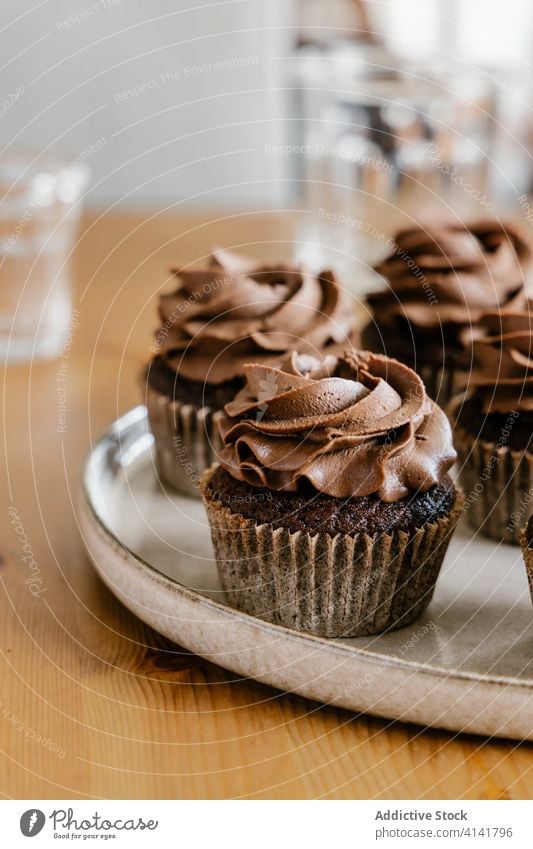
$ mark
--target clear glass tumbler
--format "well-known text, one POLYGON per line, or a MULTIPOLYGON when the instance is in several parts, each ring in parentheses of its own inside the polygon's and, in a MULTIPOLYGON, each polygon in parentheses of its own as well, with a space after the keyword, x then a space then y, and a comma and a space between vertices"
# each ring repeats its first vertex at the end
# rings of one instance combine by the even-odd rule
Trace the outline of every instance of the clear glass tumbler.
POLYGON ((357 277, 363 289, 374 280, 369 268, 387 252, 386 240, 398 227, 428 224, 431 219, 489 217, 495 211, 495 201, 488 188, 487 176, 490 164, 490 123, 492 88, 482 76, 448 67, 416 66, 392 56, 382 49, 351 47, 334 50, 302 66, 302 111, 304 166, 305 235, 299 252, 313 256, 320 247, 322 263, 349 267, 358 262, 357 277))
POLYGON ((57 157, 44 157, 25 152, 0 155, 0 362, 18 362, 58 356, 63 348, 71 319, 72 301, 70 274, 70 259, 77 235, 82 196, 89 179, 89 170, 83 162, 62 160, 57 157))

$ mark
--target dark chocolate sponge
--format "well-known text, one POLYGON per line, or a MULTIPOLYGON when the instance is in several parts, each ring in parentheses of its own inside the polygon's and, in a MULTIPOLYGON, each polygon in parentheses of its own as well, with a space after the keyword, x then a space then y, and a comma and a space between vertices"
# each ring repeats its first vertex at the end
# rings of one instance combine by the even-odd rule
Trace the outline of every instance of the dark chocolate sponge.
POLYGON ((443 366, 454 367, 464 361, 464 352, 457 336, 457 327, 450 325, 444 325, 434 328, 420 329, 398 316, 393 327, 380 329, 374 321, 370 321, 362 331, 362 348, 397 359, 415 369, 430 364, 436 367, 443 366))
POLYGON ((425 492, 419 492, 399 501, 388 503, 373 495, 347 499, 334 497, 317 492, 309 485, 297 493, 275 491, 255 487, 235 479, 221 467, 217 467, 210 482, 209 494, 233 512, 254 520, 259 524, 268 523, 275 528, 284 527, 292 531, 305 531, 312 535, 323 531, 333 536, 338 533, 352 535, 363 533, 371 535, 377 532, 391 532, 395 530, 412 531, 447 514, 454 504, 456 493, 451 480, 447 475, 442 482, 425 492))
POLYGON ((455 415, 458 424, 470 435, 478 439, 518 451, 532 450, 533 430, 533 412, 517 412, 516 417, 512 412, 483 414, 480 402, 475 395, 465 400, 455 415))
POLYGON ((215 410, 222 409, 226 403, 232 400, 244 384, 244 379, 238 378, 217 385, 199 381, 191 381, 180 376, 169 366, 164 357, 156 356, 150 363, 147 370, 147 378, 149 385, 161 393, 184 404, 190 404, 198 408, 208 406, 215 410))

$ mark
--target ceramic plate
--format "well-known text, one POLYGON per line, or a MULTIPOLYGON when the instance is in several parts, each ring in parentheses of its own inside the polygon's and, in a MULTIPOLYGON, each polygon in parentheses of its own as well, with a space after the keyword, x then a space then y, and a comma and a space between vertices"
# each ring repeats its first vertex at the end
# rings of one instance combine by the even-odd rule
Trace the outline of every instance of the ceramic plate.
POLYGON ((99 575, 123 604, 151 627, 182 646, 242 676, 250 677, 282 690, 355 711, 452 730, 533 740, 533 611, 520 549, 473 536, 466 526, 460 527, 452 540, 432 603, 424 616, 413 625, 379 637, 331 640, 318 638, 272 625, 234 610, 226 604, 213 560, 209 530, 201 502, 167 492, 159 484, 154 466, 152 440, 147 428, 145 407, 138 407, 119 419, 96 444, 84 466, 80 515, 86 546, 99 575))

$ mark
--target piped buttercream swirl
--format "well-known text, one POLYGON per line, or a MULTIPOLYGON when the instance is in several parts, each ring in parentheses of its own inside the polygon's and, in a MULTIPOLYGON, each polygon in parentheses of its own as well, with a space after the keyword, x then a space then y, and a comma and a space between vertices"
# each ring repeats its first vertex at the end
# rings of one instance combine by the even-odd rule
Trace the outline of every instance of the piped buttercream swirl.
POLYGON ((408 229, 399 232, 395 238, 394 251, 375 268, 387 281, 388 289, 369 295, 368 301, 378 327, 392 326, 399 316, 416 327, 427 329, 446 326, 449 331, 476 323, 484 310, 503 307, 528 285, 531 272, 532 248, 512 225, 487 221, 466 225, 455 223, 408 229))
POLYGON ((507 413, 511 411, 533 412, 533 303, 524 303, 524 308, 511 311, 488 311, 481 316, 478 327, 471 332, 465 334, 465 346, 471 355, 472 367, 470 372, 464 376, 463 384, 480 400, 482 412, 487 414, 496 413, 507 413))
POLYGON ((329 270, 316 275, 303 266, 281 264, 260 266, 248 259, 228 251, 217 250, 213 253, 208 269, 174 271, 180 285, 173 293, 161 296, 159 307, 161 326, 156 334, 156 347, 176 372, 190 380, 218 384, 243 375, 245 362, 263 363, 272 362, 292 350, 316 355, 339 343, 343 348, 349 343, 355 328, 355 317, 352 298, 329 270))
POLYGON ((220 464, 234 477, 253 485, 274 490, 296 491, 304 481, 317 491, 336 497, 366 496, 375 493, 384 501, 395 501, 440 483, 456 457, 452 444, 450 425, 444 413, 427 396, 422 381, 415 372, 395 360, 365 352, 352 352, 341 357, 327 356, 321 360, 293 354, 279 367, 254 364, 245 366, 246 385, 226 407, 221 424, 223 447, 219 455, 220 464))

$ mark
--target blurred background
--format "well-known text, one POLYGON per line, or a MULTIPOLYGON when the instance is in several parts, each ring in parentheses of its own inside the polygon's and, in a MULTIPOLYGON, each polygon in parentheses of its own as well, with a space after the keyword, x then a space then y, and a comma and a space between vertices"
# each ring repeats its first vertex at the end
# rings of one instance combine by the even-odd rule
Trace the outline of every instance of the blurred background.
MULTIPOLYGON (((3 97, 0 128, 2 147, 25 146, 85 161, 93 174, 87 200, 92 204, 161 204, 181 202, 198 205, 271 203, 305 196, 304 177, 314 178, 321 147, 346 146, 345 156, 325 170, 353 183, 349 159, 384 155, 397 170, 429 169, 416 144, 435 138, 446 161, 467 169, 478 156, 489 161, 490 190, 507 199, 528 190, 531 183, 531 76, 533 7, 525 0, 324 0, 231 0, 209 3, 186 0, 45 0, 8 0, 2 4, 0 35, 3 97), (274 146, 314 144, 314 154, 290 153, 274 146), (373 105, 368 90, 376 80, 381 88, 373 105), (392 135, 401 136, 400 150, 391 151, 392 135)), ((366 162, 370 177, 382 179, 386 169, 366 162)))
MULTIPOLYGON (((208 3, 172 0, 6 0, 0 16, 2 91, 0 134, 2 273, 12 275, 12 265, 33 233, 34 245, 24 254, 34 269, 32 256, 49 249, 51 224, 56 235, 56 259, 72 237, 81 198, 88 208, 107 211, 271 210, 295 207, 302 211, 293 240, 295 254, 316 266, 328 264, 342 270, 357 268, 363 289, 366 270, 383 252, 385 236, 399 225, 449 215, 472 218, 511 214, 530 228, 533 216, 528 200, 532 185, 533 116, 532 111, 533 6, 525 0, 267 0, 228 0, 208 3)), ((48 326, 69 313, 65 288, 55 284, 48 326)), ((52 351, 45 330, 34 350, 52 351)), ((56 280, 65 263, 53 264, 47 273, 56 280)))

